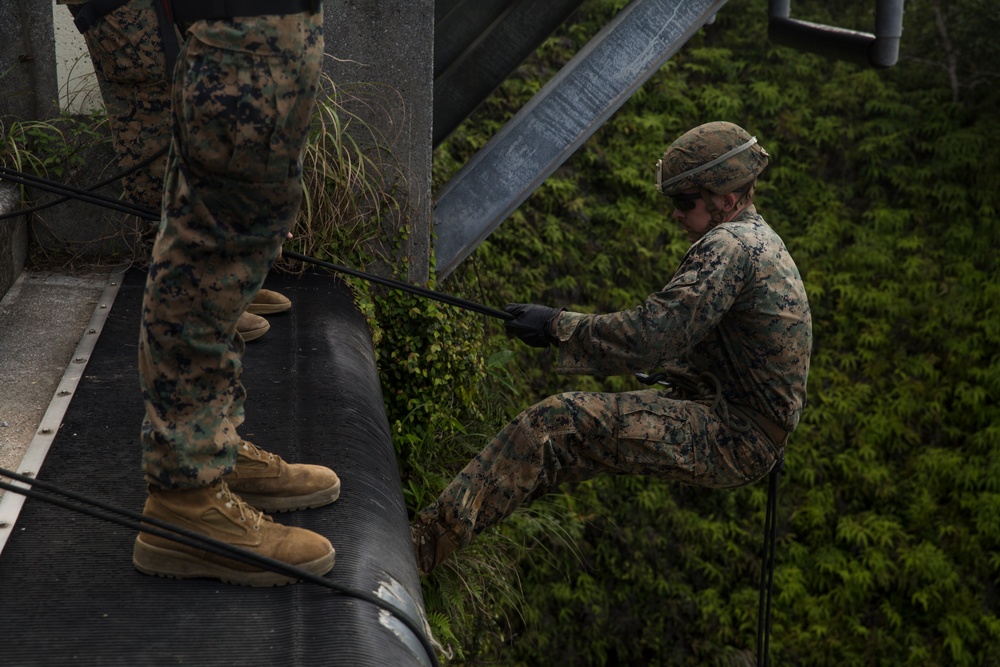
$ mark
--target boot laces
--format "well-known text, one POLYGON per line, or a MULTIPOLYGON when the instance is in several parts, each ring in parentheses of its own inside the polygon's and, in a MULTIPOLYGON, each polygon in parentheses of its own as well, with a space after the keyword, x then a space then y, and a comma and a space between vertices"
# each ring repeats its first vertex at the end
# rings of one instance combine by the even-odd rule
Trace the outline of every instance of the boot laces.
POLYGON ((254 530, 259 530, 261 522, 265 518, 263 513, 250 506, 241 498, 237 495, 232 493, 227 484, 223 482, 216 493, 216 498, 220 500, 224 501, 224 506, 228 509, 236 508, 240 515, 240 521, 245 522, 250 519, 254 530))
POLYGON ((250 458, 261 460, 265 458, 269 461, 274 461, 278 457, 272 453, 262 450, 251 442, 245 440, 241 440, 240 449, 250 458))

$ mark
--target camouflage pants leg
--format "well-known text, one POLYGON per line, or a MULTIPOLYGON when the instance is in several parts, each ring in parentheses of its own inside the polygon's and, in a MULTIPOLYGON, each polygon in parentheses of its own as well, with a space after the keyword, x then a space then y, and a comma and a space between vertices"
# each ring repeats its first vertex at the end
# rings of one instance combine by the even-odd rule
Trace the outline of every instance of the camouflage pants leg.
POLYGON ((303 42, 282 52, 254 53, 254 49, 270 46, 252 35, 226 49, 189 36, 180 55, 173 94, 174 136, 170 154, 161 225, 152 254, 144 296, 139 355, 140 379, 147 412, 141 432, 146 481, 170 489, 208 484, 231 471, 235 464, 239 413, 233 409, 243 395, 240 355, 235 338, 237 320, 260 288, 294 220, 301 198, 301 156, 313 108, 323 48, 321 16, 300 32, 303 42))
POLYGON ((434 503, 421 513, 424 520, 442 522, 463 547, 488 527, 506 518, 520 505, 556 490, 560 484, 587 480, 601 473, 651 476, 699 486, 723 488, 748 484, 765 475, 775 463, 775 451, 753 432, 735 433, 721 421, 708 405, 697 401, 673 400, 657 389, 623 393, 573 392, 552 396, 524 411, 506 427, 459 474, 434 503))
MULTIPOLYGON (((108 113, 113 145, 120 169, 128 170, 168 146, 171 136, 171 83, 166 63, 158 19, 152 0, 132 0, 102 18, 84 35, 108 113)), ((126 200, 138 205, 159 209, 164 185, 164 175, 167 159, 164 155, 145 168, 124 177, 123 182, 126 200)))

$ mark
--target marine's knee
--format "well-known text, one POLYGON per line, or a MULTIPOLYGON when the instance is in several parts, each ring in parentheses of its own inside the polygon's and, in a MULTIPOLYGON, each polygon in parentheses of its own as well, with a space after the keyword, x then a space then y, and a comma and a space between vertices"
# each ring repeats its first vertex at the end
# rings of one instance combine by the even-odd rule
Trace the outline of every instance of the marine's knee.
POLYGON ((537 413, 542 414, 569 409, 574 403, 575 392, 569 392, 549 396, 535 404, 531 409, 537 413))

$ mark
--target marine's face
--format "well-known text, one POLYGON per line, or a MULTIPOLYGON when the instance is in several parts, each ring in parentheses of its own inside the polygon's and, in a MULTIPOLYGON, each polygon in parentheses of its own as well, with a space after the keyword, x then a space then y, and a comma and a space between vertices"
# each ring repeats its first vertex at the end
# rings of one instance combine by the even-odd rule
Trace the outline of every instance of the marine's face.
POLYGON ((696 242, 715 225, 712 214, 707 210, 705 200, 698 191, 689 191, 671 198, 674 204, 674 210, 672 216, 684 228, 691 243, 696 242))

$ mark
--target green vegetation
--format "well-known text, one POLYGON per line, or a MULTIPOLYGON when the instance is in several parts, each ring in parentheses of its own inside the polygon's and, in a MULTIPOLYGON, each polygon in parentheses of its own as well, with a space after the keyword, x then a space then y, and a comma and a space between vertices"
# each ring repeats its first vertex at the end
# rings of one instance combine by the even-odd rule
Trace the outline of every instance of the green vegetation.
MULTIPOLYGON (((772 660, 777 665, 992 665, 1000 663, 1000 633, 996 589, 1000 552, 1000 429, 1000 280, 998 227, 1000 146, 996 19, 984 2, 909 2, 899 65, 878 72, 768 43, 765 1, 729 3, 445 282, 443 288, 493 305, 525 300, 596 312, 632 307, 669 279, 687 245, 668 217, 670 208, 651 188, 652 166, 669 141, 691 126, 710 120, 733 120, 758 136, 773 158, 758 191, 758 208, 787 242, 804 276, 814 312, 816 337, 808 410, 789 446, 787 473, 781 478, 772 660)), ((489 533, 489 540, 424 582, 428 605, 440 638, 457 650, 453 664, 694 665, 753 664, 766 484, 725 492, 688 488, 648 479, 605 478, 571 488, 489 533), (486 581, 482 567, 495 563, 486 581)), ((593 0, 460 128, 435 155, 436 182, 443 183, 625 3, 593 0)), ((473 433, 438 403, 400 431, 403 469, 414 509, 427 502, 491 433, 473 433)), ((508 408, 515 411, 553 391, 636 388, 632 379, 557 377, 547 354, 507 343, 495 323, 484 322, 482 344, 513 347, 518 358, 507 366, 516 392, 508 408)), ((795 17, 872 31, 874 3, 855 3, 845 12, 817 2, 795 2, 795 17)), ((470 325, 460 355, 475 348, 470 316, 448 311, 435 327, 470 325)), ((419 386, 407 385, 408 403, 420 404, 419 386)))
MULTIPOLYGON (((1000 230, 1000 92, 1000 20, 988 0, 909 0, 899 65, 879 72, 774 45, 767 40, 767 2, 748 0, 728 3, 440 287, 445 291, 493 306, 521 300, 598 313, 633 307, 669 279, 688 245, 652 186, 652 167, 668 143, 689 127, 711 120, 732 120, 756 134, 773 159, 757 190, 758 209, 786 241, 803 274, 813 308, 815 335, 809 407, 790 443, 780 487, 771 664, 819 667, 847 665, 984 667, 1000 664, 1000 617, 997 582, 1000 565, 1000 230)), ((435 638, 450 649, 452 665, 753 665, 766 484, 727 491, 698 489, 642 478, 600 478, 535 503, 485 535, 423 583, 435 638)), ((410 510, 425 506, 511 415, 549 393, 572 389, 619 390, 638 388, 631 378, 560 377, 553 373, 553 354, 509 342, 496 321, 354 280, 360 306, 372 323, 386 403, 410 510)), ((380 238, 406 239, 406 214, 393 195, 399 175, 380 138, 337 105, 338 95, 366 95, 367 91, 331 91, 318 108, 318 123, 306 157, 308 193, 293 248, 358 268, 376 267, 406 276, 380 238)), ((589 0, 571 23, 554 35, 435 154, 435 183, 442 184, 626 3, 622 0, 589 0)), ((4 129, 0 158, 10 167, 58 176, 51 140, 67 146, 55 125, 4 129), (53 156, 53 164, 34 163, 32 155, 53 156)), ((796 0, 795 17, 870 31, 874 4, 796 0)))
POLYGON ((0 165, 26 173, 55 178, 65 174, 67 170, 82 166, 85 162, 85 149, 107 140, 100 129, 106 120, 97 114, 82 118, 78 118, 68 114, 64 114, 49 120, 15 120, 0 117, 0 165))

